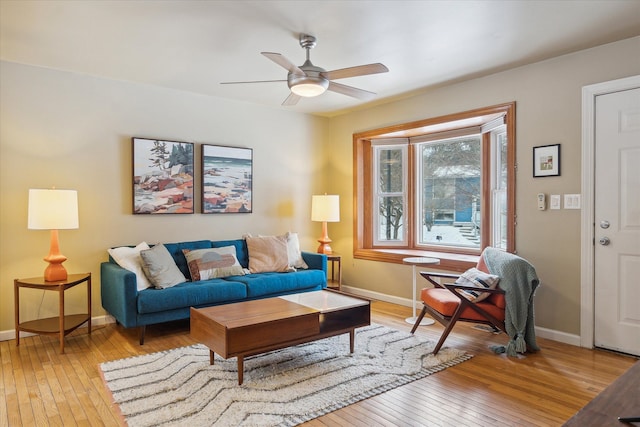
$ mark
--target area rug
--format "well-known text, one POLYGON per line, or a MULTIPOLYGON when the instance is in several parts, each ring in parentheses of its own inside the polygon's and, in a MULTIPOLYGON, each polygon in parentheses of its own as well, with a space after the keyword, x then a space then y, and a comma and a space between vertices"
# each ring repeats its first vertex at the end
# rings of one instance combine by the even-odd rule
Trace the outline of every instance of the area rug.
POLYGON ((379 325, 356 329, 355 353, 349 354, 349 338, 346 334, 245 359, 244 384, 238 385, 236 358, 225 360, 216 355, 214 366, 209 364, 209 349, 200 344, 147 355, 107 362, 100 365, 107 386, 129 426, 293 426, 386 391, 438 372, 473 357, 461 351, 445 348, 435 356, 430 353, 435 343, 408 333, 379 325))

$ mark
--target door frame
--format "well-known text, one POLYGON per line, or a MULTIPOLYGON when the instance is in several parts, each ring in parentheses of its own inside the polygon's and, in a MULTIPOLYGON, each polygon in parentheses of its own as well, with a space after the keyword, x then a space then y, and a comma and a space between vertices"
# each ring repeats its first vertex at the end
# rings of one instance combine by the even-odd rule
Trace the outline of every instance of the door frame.
POLYGON ((640 75, 615 80, 582 87, 582 204, 583 208, 581 212, 581 298, 580 343, 581 347, 594 348, 594 327, 595 317, 594 298, 595 284, 594 280, 595 224, 595 196, 594 192, 595 180, 595 105, 597 96, 636 88, 640 86, 640 75))

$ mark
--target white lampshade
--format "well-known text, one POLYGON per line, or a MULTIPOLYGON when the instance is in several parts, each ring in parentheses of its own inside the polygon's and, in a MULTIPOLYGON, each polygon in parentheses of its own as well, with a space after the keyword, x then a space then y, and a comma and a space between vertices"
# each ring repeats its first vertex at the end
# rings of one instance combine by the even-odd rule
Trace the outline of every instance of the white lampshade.
POLYGON ((79 228, 77 190, 43 189, 29 189, 28 214, 28 229, 44 229, 48 230, 71 229, 75 229, 79 228))
POLYGON ((328 195, 312 195, 312 221, 325 222, 340 222, 339 195, 328 195))

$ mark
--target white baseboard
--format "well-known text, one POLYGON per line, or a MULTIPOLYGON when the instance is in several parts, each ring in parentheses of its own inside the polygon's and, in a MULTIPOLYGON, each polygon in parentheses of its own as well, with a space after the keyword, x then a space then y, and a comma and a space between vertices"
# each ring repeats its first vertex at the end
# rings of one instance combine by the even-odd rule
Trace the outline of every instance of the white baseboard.
MULTIPOLYGON (((342 285, 341 289, 345 292, 371 299, 392 303, 408 307, 412 307, 412 303, 411 299, 403 298, 371 291, 359 288, 351 287, 342 285)), ((576 346, 580 346, 581 342, 579 335, 571 334, 564 332, 535 326, 536 336, 576 346)), ((422 302, 416 302, 416 309, 421 310, 422 306, 422 302)))
MULTIPOLYGON (((92 317, 91 324, 92 322, 92 326, 98 326, 103 325, 111 323, 115 323, 115 319, 109 315, 104 315, 102 316, 92 317)), ((15 339, 15 330, 8 330, 4 331, 0 331, 0 341, 6 341, 15 339)), ((36 335, 36 334, 25 332, 21 332, 20 338, 36 335)), ((79 329, 88 327, 87 323, 85 323, 79 327, 79 329)))

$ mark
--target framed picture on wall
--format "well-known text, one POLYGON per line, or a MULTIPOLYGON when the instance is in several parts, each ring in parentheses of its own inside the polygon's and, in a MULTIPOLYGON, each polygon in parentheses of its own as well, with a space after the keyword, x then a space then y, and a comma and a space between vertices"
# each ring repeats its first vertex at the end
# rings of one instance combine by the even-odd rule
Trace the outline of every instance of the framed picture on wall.
POLYGON ((553 145, 539 146, 533 148, 533 177, 537 177, 560 176, 560 144, 555 144, 553 145))
POLYGON ((253 150, 249 148, 244 148, 202 144, 202 213, 252 213, 252 164, 253 150))
POLYGON ((150 139, 134 137, 132 141, 133 151, 133 214, 194 214, 193 194, 194 172, 194 143, 150 139))

